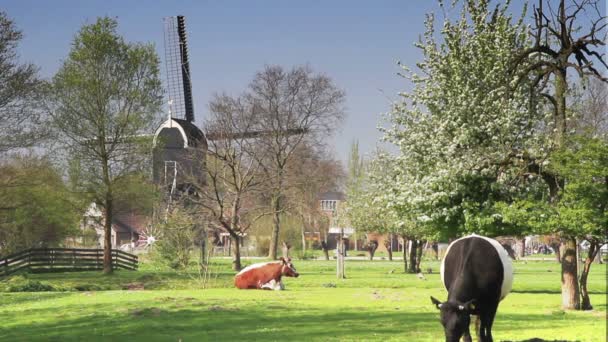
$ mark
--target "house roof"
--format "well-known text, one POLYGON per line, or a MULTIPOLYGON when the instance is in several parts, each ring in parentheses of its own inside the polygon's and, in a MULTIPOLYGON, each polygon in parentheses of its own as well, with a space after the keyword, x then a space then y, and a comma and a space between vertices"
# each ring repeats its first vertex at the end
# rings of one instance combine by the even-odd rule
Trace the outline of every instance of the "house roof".
POLYGON ((336 191, 332 191, 330 192, 326 192, 319 195, 319 200, 338 200, 342 201, 345 200, 345 194, 342 192, 336 191))
POLYGON ((140 233, 144 231, 150 219, 144 216, 132 213, 126 213, 124 214, 118 214, 113 217, 112 222, 113 227, 116 232, 131 233, 140 233))

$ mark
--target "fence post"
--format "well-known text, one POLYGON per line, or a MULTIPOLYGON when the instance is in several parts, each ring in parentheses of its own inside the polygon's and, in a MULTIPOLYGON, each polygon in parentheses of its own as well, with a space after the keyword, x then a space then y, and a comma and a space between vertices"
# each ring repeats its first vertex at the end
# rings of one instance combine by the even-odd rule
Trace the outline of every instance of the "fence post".
POLYGON ((99 255, 99 251, 101 250, 97 249, 96 250, 96 268, 98 269, 100 268, 99 255))

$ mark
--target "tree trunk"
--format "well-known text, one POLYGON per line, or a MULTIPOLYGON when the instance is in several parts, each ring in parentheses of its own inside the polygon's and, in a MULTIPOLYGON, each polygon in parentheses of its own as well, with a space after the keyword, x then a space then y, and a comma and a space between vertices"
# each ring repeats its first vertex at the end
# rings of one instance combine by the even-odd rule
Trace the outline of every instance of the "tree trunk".
POLYGON ((416 259, 417 245, 417 240, 413 239, 409 241, 411 242, 411 243, 409 251, 409 258, 410 256, 408 273, 416 273, 416 259))
POLYGON ((439 252, 438 247, 439 249, 438 243, 437 241, 433 241, 432 244, 432 249, 434 253, 435 257, 435 260, 439 260, 439 252))
MULTIPOLYGON (((389 261, 391 261, 393 260, 392 255, 392 239, 388 239, 390 240, 384 240, 384 244, 387 251, 389 261)), ((392 235, 391 236, 392 238, 392 235)))
POLYGON ((285 259, 289 258, 289 252, 291 247, 292 246, 284 241, 283 240, 282 247, 282 255, 285 259))
POLYGON ((321 247, 325 257, 325 260, 330 260, 329 257, 329 252, 328 247, 326 241, 321 241, 321 247))
POLYGON ((519 255, 520 258, 524 258, 525 256, 525 252, 526 246, 525 237, 522 237, 520 240, 521 249, 519 255))
POLYGON ((345 246, 343 236, 343 229, 341 229, 340 235, 342 235, 338 238, 337 245, 337 278, 340 279, 346 279, 345 275, 344 256, 345 246))
POLYGON ((402 236, 403 242, 403 253, 404 269, 404 273, 407 273, 408 271, 407 252, 407 241, 408 241, 406 236, 402 236))
POLYGON ((580 296, 577 278, 577 257, 576 259, 577 251, 577 241, 573 238, 566 238, 563 244, 564 248, 562 255, 562 263, 561 261, 562 268, 561 273, 562 305, 563 309, 572 310, 580 309, 580 296))
POLYGON ((426 240, 421 240, 418 245, 418 247, 416 259, 416 271, 417 273, 421 273, 421 270, 420 266, 423 252, 426 244, 426 240))
POLYGON ((302 256, 305 257, 306 255, 306 247, 307 249, 305 230, 306 232, 305 226, 303 223, 301 232, 302 252, 302 256))
POLYGON ((238 235, 231 235, 231 240, 233 241, 232 245, 234 245, 233 262, 232 261, 234 271, 240 271, 242 267, 241 263, 241 259, 240 246, 241 246, 240 241, 239 242, 240 238, 238 235))
POLYGON ((110 274, 113 272, 112 259, 112 231, 113 209, 113 201, 111 193, 106 194, 105 207, 105 211, 104 234, 104 246, 103 269, 103 274, 110 274))
POLYGON ((378 242, 374 240, 373 240, 369 242, 368 241, 367 248, 369 255, 369 260, 372 261, 373 261, 374 256, 378 246, 378 242))
POLYGON ((556 261, 559 263, 561 263, 561 253, 560 248, 561 250, 561 244, 559 243, 551 243, 550 245, 553 249, 556 257, 556 261))
POLYGON ((595 241, 591 241, 589 248, 588 255, 585 261, 580 277, 580 288, 582 301, 581 304, 581 310, 592 310, 593 308, 591 304, 589 294, 587 288, 587 280, 591 265, 597 256, 599 249, 600 245, 595 241))
POLYGON ((269 249, 269 253, 268 257, 272 260, 277 259, 277 254, 278 244, 280 225, 280 200, 279 196, 273 196, 271 201, 271 205, 273 212, 273 228, 271 236, 270 244, 269 249))
MULTIPOLYGON (((557 70, 555 81, 555 98, 556 102, 555 121, 555 142, 557 148, 561 147, 567 131, 566 108, 566 95, 568 90, 566 69, 564 66, 563 69, 557 70)), ((561 62, 563 66, 566 64, 567 60, 561 62)))
MULTIPOLYGON (((101 143, 100 145, 102 153, 102 161, 103 183, 105 187, 105 206, 104 204, 105 211, 104 234, 104 249, 103 272, 105 274, 110 274, 113 272, 112 261, 112 239, 111 239, 113 215, 113 196, 112 181, 109 166, 110 165, 105 150, 105 144, 101 143)), ((104 142, 106 137, 102 137, 100 141, 104 142)))

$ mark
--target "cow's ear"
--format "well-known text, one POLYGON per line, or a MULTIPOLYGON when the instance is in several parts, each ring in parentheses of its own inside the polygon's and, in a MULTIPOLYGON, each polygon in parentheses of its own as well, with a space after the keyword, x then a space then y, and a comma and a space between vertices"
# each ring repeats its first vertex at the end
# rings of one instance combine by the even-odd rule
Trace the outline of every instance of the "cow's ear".
POLYGON ((432 296, 430 297, 433 304, 439 309, 441 308, 442 303, 438 300, 432 296))
POLYGON ((287 262, 284 257, 281 257, 280 260, 282 263, 282 264, 286 264, 287 262))

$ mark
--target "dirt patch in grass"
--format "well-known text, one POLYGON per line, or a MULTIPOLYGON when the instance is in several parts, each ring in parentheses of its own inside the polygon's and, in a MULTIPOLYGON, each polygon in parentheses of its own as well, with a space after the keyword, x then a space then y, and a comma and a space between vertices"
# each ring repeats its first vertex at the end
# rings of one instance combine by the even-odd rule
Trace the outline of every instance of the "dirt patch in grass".
POLYGON ((131 310, 129 314, 135 317, 159 317, 163 312, 161 309, 154 307, 150 308, 143 308, 131 310))
POLYGON ((144 283, 140 282, 133 282, 131 283, 123 284, 122 287, 123 290, 135 291, 144 290, 145 288, 144 283))
POLYGON ((209 311, 238 311, 238 308, 233 308, 225 307, 218 305, 213 305, 208 308, 209 311))

